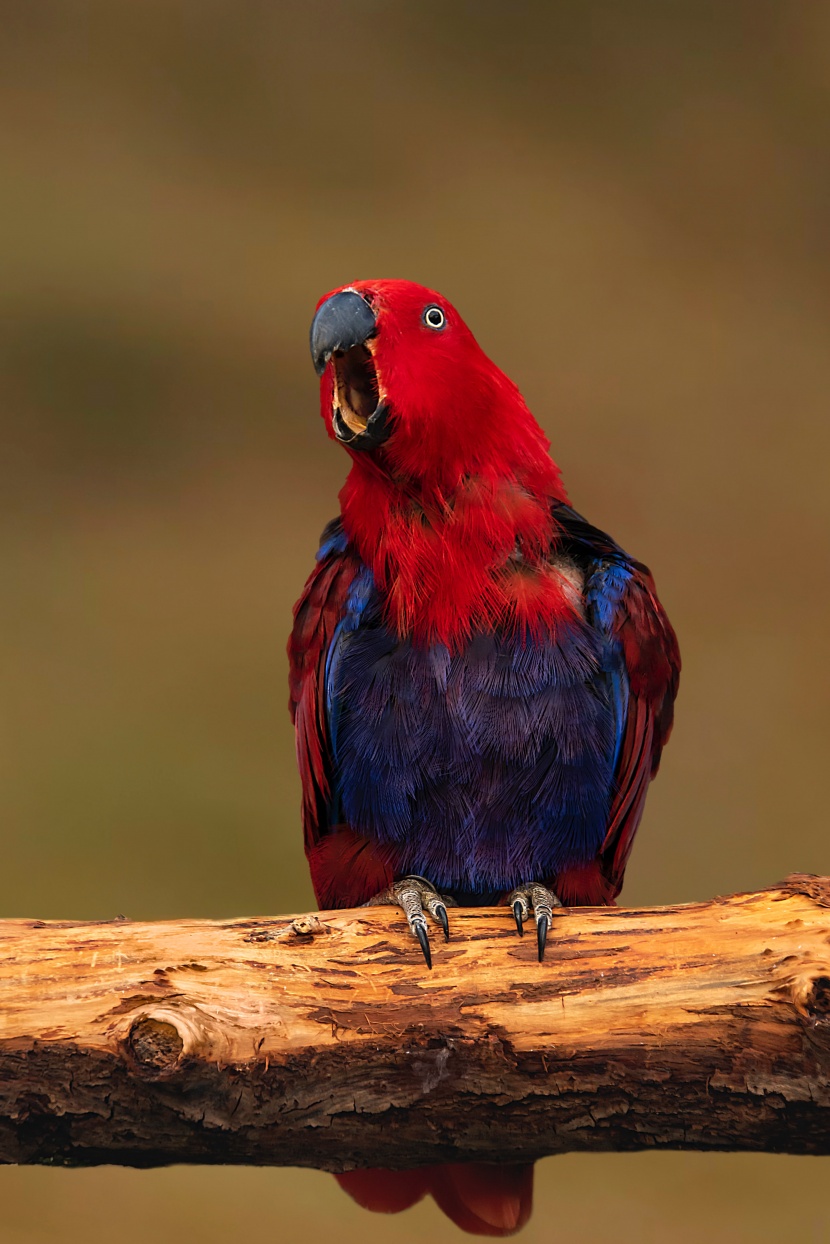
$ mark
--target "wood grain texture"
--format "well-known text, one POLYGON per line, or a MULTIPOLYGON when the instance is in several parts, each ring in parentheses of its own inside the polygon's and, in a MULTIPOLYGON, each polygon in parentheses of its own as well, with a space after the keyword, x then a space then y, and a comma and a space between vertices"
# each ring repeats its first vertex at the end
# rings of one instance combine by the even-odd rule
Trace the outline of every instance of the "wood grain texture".
POLYGON ((433 935, 434 970, 429 972, 398 911, 376 908, 257 920, 74 924, 25 920, 0 921, 0 1161, 152 1165, 177 1162, 309 1165, 333 1170, 359 1166, 407 1166, 445 1160, 525 1160, 567 1150, 665 1148, 830 1152, 830 880, 797 874, 771 890, 692 905, 649 909, 580 909, 556 917, 545 963, 537 964, 534 935, 519 940, 507 909, 453 909, 450 944, 433 935))

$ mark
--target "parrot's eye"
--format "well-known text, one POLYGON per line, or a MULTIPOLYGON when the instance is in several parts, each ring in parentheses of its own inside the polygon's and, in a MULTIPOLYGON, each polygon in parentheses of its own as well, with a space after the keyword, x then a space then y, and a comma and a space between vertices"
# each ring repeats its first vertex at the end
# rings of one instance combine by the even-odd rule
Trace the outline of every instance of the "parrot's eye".
POLYGON ((438 305, 430 305, 424 310, 423 317, 424 323, 433 330, 440 331, 445 327, 446 319, 444 312, 438 305))

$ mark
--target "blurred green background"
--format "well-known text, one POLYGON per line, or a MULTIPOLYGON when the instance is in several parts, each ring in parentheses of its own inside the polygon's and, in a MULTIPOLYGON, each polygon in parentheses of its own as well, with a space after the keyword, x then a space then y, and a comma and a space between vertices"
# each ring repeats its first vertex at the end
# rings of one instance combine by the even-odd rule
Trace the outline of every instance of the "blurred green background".
MULTIPOLYGON (((168 1, 0 4, 0 349, 3 391, 0 430, 0 821, 4 837, 0 909, 5 915, 142 918, 273 913, 312 905, 302 852, 284 652, 291 612, 348 463, 321 426, 306 334, 316 298, 327 289, 360 276, 406 276, 438 288, 456 303, 488 352, 516 379, 549 434, 576 506, 651 565, 681 641, 685 665, 676 732, 652 795, 623 898, 631 904, 682 901, 771 883, 791 870, 830 871, 823 783, 828 747, 830 272, 830 8, 820 3, 597 3, 168 1)), ((54 1171, 0 1170, 1 1243, 138 1241, 316 1238, 358 1241, 462 1238, 429 1204, 393 1221, 364 1214, 319 1173, 276 1170, 54 1171)), ((591 1242, 827 1240, 826 1161, 769 1156, 645 1154, 560 1157, 540 1165, 537 1211, 522 1239, 591 1242)))

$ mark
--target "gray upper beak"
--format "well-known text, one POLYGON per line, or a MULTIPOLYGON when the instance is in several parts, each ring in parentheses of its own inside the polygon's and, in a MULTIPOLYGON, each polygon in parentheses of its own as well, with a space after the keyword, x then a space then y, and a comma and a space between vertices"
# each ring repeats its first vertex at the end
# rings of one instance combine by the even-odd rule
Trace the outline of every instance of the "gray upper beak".
POLYGON ((362 296, 354 291, 346 290, 332 295, 318 309, 312 322, 310 333, 310 345, 313 362, 318 375, 322 374, 329 359, 335 351, 344 352, 366 341, 377 330, 376 318, 371 308, 362 296))

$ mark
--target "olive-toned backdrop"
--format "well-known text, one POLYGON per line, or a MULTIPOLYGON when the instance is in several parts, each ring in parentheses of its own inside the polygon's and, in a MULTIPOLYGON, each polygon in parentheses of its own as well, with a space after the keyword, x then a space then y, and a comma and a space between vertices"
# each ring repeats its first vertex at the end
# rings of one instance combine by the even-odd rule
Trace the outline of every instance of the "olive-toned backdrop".
MULTIPOLYGON (((826 807, 830 577, 829 417, 830 9, 818 4, 563 0, 557 3, 169 0, 31 3, 0 8, 0 321, 3 385, 0 437, 0 801, 2 914, 59 917, 237 915, 302 909, 312 902, 302 854, 284 652, 291 611, 347 467, 345 455, 324 437, 306 341, 313 304, 324 290, 359 276, 406 276, 437 287, 457 304, 487 350, 518 382, 550 436, 576 505, 652 567, 681 641, 685 663, 677 725, 631 864, 624 900, 657 904, 763 885, 794 869, 830 872, 826 807)), ((161 1172, 0 1170, 1 1244, 333 1239, 348 1241, 461 1238, 429 1205, 393 1221, 364 1215, 316 1172, 177 1168, 161 1172)), ((538 1208, 525 1240, 730 1242, 828 1239, 827 1162, 786 1157, 649 1154, 559 1157, 540 1167, 538 1208)))

